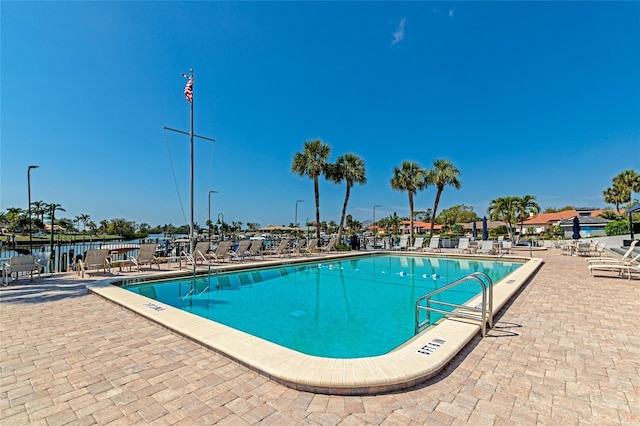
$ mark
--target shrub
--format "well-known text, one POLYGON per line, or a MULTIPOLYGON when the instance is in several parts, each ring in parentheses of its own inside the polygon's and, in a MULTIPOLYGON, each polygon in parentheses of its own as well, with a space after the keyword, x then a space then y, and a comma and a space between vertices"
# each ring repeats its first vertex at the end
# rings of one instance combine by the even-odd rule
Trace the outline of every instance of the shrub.
POLYGON ((625 220, 619 220, 613 221, 608 223, 605 227, 605 231, 607 236, 612 236, 630 234, 630 222, 625 220))

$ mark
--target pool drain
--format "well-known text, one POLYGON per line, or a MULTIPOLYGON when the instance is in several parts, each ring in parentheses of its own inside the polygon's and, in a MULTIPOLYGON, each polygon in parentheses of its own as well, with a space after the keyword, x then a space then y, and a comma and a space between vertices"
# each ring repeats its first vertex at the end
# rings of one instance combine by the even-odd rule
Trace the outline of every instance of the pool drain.
POLYGON ((417 353, 425 355, 430 355, 443 345, 446 341, 441 339, 433 339, 433 340, 429 342, 424 346, 418 349, 417 353))

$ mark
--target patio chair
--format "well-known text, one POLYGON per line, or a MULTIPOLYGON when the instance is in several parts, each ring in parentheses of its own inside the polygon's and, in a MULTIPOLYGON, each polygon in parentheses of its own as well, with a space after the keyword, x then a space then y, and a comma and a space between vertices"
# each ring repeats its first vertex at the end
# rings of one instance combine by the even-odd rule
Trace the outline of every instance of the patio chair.
POLYGON ((262 250, 264 241, 260 239, 258 240, 252 240, 248 252, 248 256, 253 259, 254 259, 258 256, 262 257, 264 260, 264 256, 262 250))
POLYGON ((307 239, 303 238, 296 241, 291 250, 291 255, 301 255, 303 254, 306 247, 307 239))
POLYGON ((247 239, 248 240, 241 240, 238 245, 235 251, 230 251, 229 256, 232 261, 236 260, 240 261, 249 256, 249 248, 252 244, 252 241, 247 239))
POLYGON ((224 262, 226 257, 229 256, 229 251, 231 246, 232 240, 226 240, 224 241, 220 241, 218 245, 214 251, 210 251, 205 255, 205 259, 209 264, 213 261, 218 262, 224 262))
POLYGON ((155 255, 158 245, 157 243, 143 243, 140 247, 137 257, 132 257, 129 259, 130 265, 134 265, 139 273, 142 266, 145 265, 149 265, 150 269, 155 263, 160 271, 160 265, 158 260, 155 255))
POLYGON ((627 274, 629 281, 631 278, 631 274, 636 273, 640 274, 640 263, 638 263, 640 258, 640 253, 636 256, 628 261, 593 263, 588 265, 588 269, 590 270, 592 276, 595 276, 595 271, 603 271, 616 272, 621 275, 627 274))
POLYGON ((291 241, 290 238, 284 238, 282 239, 281 239, 278 245, 274 248, 270 254, 272 255, 276 255, 280 257, 283 257, 290 253, 289 246, 291 241))
POLYGON ((463 237, 464 238, 460 238, 458 246, 456 250, 457 251, 461 253, 471 253, 475 250, 470 246, 470 242, 469 238, 463 237))
POLYGON ((403 234, 400 238, 399 242, 396 245, 391 248, 394 250, 406 250, 408 245, 409 237, 409 235, 403 234))
POLYGON ((582 243, 578 243, 576 250, 576 254, 580 256, 589 256, 591 252, 592 248, 591 243, 587 242, 580 242, 582 243))
POLYGON ((17 280, 21 272, 29 273, 30 277, 30 281, 33 281, 33 272, 38 270, 38 276, 40 269, 36 263, 36 256, 27 255, 25 256, 14 256, 9 259, 9 263, 4 266, 2 273, 2 285, 7 286, 9 283, 9 279, 15 272, 16 276, 15 280, 17 280))
POLYGON ((109 251, 108 249, 88 249, 83 259, 79 259, 76 265, 76 272, 83 278, 86 271, 87 275, 92 268, 98 271, 102 268, 105 273, 110 272, 109 251))
POLYGON ((495 254, 495 251, 493 245, 493 241, 487 240, 482 240, 481 243, 480 247, 478 248, 477 253, 484 254, 495 254))
POLYGON ((439 240, 439 236, 436 236, 432 237, 427 248, 423 249, 425 251, 436 252, 440 252, 441 250, 439 246, 440 241, 439 240))
POLYGON ((510 241, 502 241, 502 246, 501 244, 500 252, 503 253, 511 254, 512 248, 512 242, 510 241))
POLYGON ((423 246, 425 238, 423 237, 416 237, 416 238, 413 245, 407 248, 407 250, 412 251, 422 251, 423 246))
POLYGON ((306 246, 303 251, 303 254, 309 254, 309 255, 313 254, 314 250, 316 250, 318 246, 318 240, 317 238, 313 238, 308 241, 306 246))
POLYGON ((194 250, 191 254, 191 260, 188 255, 187 258, 190 262, 194 262, 197 264, 198 261, 207 262, 208 264, 209 260, 208 253, 210 252, 211 246, 210 241, 199 241, 194 248, 194 250))
POLYGON ((321 252, 329 252, 333 250, 337 250, 335 246, 337 242, 337 237, 332 237, 329 241, 327 245, 320 247, 321 252))

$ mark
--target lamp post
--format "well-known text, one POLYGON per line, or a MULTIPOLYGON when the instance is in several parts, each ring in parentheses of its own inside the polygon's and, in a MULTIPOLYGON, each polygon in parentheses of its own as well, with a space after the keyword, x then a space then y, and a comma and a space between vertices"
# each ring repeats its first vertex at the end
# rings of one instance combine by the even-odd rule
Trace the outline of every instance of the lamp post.
POLYGON ((381 207, 381 205, 374 205, 373 208, 373 222, 372 226, 374 227, 373 230, 373 248, 375 251, 376 245, 376 237, 375 218, 375 213, 376 207, 381 207))
POLYGON ((221 224, 221 241, 224 241, 224 217, 223 213, 220 213, 219 212, 217 221, 221 224), (222 220, 220 219, 222 216, 222 220))
POLYGON ((211 241, 211 230, 212 226, 211 219, 211 194, 214 193, 218 193, 218 191, 216 190, 210 190, 208 193, 208 229, 209 241, 211 241))
POLYGON ((298 203, 303 202, 305 201, 303 200, 297 200, 295 206, 295 214, 294 227, 298 227, 297 217, 298 207, 298 203))
POLYGON ((29 226, 29 254, 32 254, 32 230, 31 211, 31 207, 30 186, 30 170, 33 169, 40 167, 37 165, 29 165, 28 168, 28 204, 29 226))

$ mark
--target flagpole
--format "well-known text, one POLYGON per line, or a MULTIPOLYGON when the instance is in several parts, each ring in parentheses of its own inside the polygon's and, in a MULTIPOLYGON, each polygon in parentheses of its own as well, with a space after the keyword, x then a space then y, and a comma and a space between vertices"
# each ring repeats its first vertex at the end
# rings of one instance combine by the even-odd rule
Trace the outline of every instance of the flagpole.
MULTIPOLYGON (((194 119, 193 94, 190 104, 190 178, 190 248, 190 252, 194 258, 194 263, 193 267, 195 272, 196 266, 194 250, 195 246, 194 237, 194 119)), ((193 82, 193 69, 190 69, 190 78, 193 82)))

